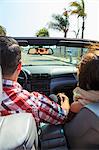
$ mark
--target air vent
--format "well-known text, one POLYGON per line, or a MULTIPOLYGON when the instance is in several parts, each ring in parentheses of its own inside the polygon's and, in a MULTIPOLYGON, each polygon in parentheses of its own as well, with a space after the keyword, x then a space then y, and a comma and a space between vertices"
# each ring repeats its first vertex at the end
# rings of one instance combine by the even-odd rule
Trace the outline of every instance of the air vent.
POLYGON ((76 76, 76 74, 74 73, 66 73, 68 74, 64 73, 66 74, 61 74, 53 75, 53 79, 54 78, 66 77, 69 78, 75 78, 76 76))
POLYGON ((50 75, 46 73, 44 74, 32 74, 32 78, 35 79, 49 79, 50 77, 50 75))

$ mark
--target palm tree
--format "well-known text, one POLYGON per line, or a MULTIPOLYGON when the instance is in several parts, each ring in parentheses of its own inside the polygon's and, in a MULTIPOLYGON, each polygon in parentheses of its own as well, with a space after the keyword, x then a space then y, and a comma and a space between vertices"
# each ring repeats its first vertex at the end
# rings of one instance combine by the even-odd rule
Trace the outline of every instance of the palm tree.
POLYGON ((64 33, 64 37, 67 37, 67 33, 69 29, 69 16, 67 12, 66 13, 62 15, 58 14, 57 15, 55 14, 52 15, 53 21, 50 22, 48 26, 50 28, 58 30, 63 32, 64 33))
POLYGON ((6 31, 5 27, 4 27, 0 25, 0 36, 5 36, 6 35, 6 31))
POLYGON ((85 7, 84 0, 80 0, 80 2, 75 1, 70 3, 70 7, 74 7, 74 10, 71 10, 71 14, 76 14, 78 18, 81 17, 82 19, 82 33, 81 37, 83 40, 84 36, 85 22, 86 13, 85 12, 85 7))

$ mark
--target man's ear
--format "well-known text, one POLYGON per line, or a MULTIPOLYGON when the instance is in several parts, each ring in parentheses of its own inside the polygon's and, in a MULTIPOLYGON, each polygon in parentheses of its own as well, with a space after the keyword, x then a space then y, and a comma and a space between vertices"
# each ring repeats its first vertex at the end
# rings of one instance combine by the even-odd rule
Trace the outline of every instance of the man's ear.
POLYGON ((20 72, 22 67, 22 63, 20 62, 17 67, 17 71, 20 72))

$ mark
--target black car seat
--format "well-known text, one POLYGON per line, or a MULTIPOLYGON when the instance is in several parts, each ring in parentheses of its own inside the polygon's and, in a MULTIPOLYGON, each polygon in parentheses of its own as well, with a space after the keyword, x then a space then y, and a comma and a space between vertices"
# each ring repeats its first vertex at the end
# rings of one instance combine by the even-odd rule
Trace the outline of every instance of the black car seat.
POLYGON ((68 147, 69 149, 78 150, 86 150, 90 149, 97 150, 99 149, 99 103, 93 103, 86 105, 83 109, 82 108, 78 114, 77 114, 73 120, 68 123, 66 123, 64 127, 65 133, 68 143, 68 147))
POLYGON ((53 125, 45 124, 42 128, 40 137, 41 149, 42 150, 68 150, 67 145, 66 139, 64 133, 63 126, 61 125, 53 125))

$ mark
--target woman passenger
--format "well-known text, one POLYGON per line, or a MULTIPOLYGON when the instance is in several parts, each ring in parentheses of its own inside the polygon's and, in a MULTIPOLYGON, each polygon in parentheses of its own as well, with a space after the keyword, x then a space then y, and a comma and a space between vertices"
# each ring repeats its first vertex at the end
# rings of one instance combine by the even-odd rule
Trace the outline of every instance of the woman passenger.
POLYGON ((76 113, 78 113, 83 106, 89 103, 95 102, 99 102, 99 45, 93 44, 95 45, 90 46, 90 47, 87 53, 83 56, 81 61, 79 65, 78 72, 78 82, 79 80, 78 86, 74 89, 73 94, 74 95, 73 98, 74 102, 71 105, 70 111, 76 113))

